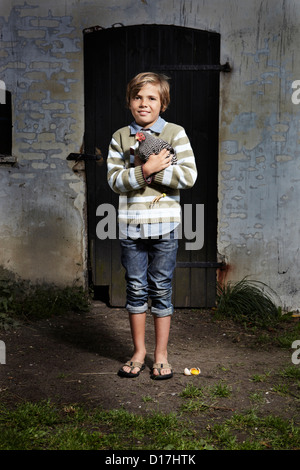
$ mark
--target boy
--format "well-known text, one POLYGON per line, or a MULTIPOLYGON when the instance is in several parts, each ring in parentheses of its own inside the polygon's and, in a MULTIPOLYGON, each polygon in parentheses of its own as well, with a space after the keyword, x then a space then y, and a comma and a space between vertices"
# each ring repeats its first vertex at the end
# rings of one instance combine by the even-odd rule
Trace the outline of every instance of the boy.
POLYGON ((156 342, 151 379, 167 379, 173 376, 172 366, 168 363, 167 349, 173 306, 171 302, 172 290, 172 277, 175 266, 178 243, 175 230, 181 219, 179 190, 192 187, 197 179, 197 171, 193 152, 184 129, 180 126, 166 122, 160 116, 168 107, 170 100, 169 83, 165 76, 149 72, 136 75, 128 84, 126 96, 127 104, 135 121, 129 126, 120 129, 112 135, 107 162, 108 172, 108 182, 112 190, 119 194, 119 220, 122 263, 126 271, 127 291, 127 304, 134 349, 132 358, 117 373, 123 377, 137 377, 144 368, 144 361, 146 353, 145 340, 145 326, 148 296, 152 299, 151 312, 154 318, 155 338, 156 342), (137 146, 136 133, 143 128, 171 144, 175 150, 177 158, 177 165, 171 165, 171 157, 165 148, 157 155, 150 155, 149 159, 143 164, 136 155, 137 146))

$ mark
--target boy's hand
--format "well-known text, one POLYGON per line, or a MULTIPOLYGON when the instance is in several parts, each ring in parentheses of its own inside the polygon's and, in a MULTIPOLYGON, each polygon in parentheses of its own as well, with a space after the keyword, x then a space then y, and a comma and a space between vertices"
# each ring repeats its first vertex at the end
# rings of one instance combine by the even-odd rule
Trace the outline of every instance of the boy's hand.
POLYGON ((143 166, 143 172, 146 179, 148 177, 155 173, 157 173, 162 170, 170 166, 171 165, 172 157, 167 149, 163 149, 158 155, 152 154, 154 155, 150 155, 149 159, 147 161, 143 166))

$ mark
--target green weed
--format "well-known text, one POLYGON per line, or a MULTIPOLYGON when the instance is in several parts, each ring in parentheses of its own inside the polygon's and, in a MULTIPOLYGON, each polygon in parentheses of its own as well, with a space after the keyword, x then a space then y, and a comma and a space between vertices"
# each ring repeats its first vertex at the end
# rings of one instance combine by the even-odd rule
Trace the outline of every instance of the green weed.
POLYGON ((211 387, 211 392, 210 392, 213 397, 229 397, 231 394, 231 387, 230 387, 225 383, 220 382, 211 387))
POLYGON ((34 285, 24 281, 0 280, 0 329, 7 329, 18 326, 20 320, 36 320, 64 314, 71 312, 85 312, 89 310, 89 297, 85 290, 81 287, 70 286, 62 287, 47 284, 43 285, 34 285))
POLYGON ((203 396, 203 392, 202 388, 197 387, 193 384, 192 383, 188 383, 184 390, 180 393, 180 396, 184 398, 193 398, 201 396, 203 396))
POLYGON ((251 280, 245 278, 240 281, 235 283, 229 282, 225 285, 217 284, 217 306, 216 315, 219 317, 226 317, 241 322, 245 322, 254 326, 266 326, 278 322, 281 315, 281 309, 276 306, 272 298, 274 294, 268 286, 262 282, 251 280))

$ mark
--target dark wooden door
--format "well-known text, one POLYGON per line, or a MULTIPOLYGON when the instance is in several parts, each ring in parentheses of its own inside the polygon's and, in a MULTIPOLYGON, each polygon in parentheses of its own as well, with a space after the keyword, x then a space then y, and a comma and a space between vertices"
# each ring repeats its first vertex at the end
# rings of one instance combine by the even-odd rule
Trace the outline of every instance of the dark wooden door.
MULTIPOLYGON (((217 257, 217 201, 218 155, 219 65, 220 36, 214 33, 174 26, 144 25, 124 27, 120 26, 107 29, 93 28, 84 32, 85 110, 85 153, 93 155, 100 148, 103 158, 97 161, 90 158, 86 161, 88 204, 88 232, 91 279, 95 287, 108 286, 111 306, 121 306, 125 305, 125 285, 123 268, 120 263, 119 241, 112 239, 99 240, 96 233, 96 226, 104 215, 97 215, 97 208, 104 203, 113 204, 117 209, 118 197, 107 185, 105 163, 112 132, 132 122, 132 117, 125 105, 125 92, 128 81, 136 74, 143 71, 164 71, 171 79, 171 105, 163 117, 168 121, 182 125, 189 136, 197 162, 198 180, 192 189, 181 191, 182 212, 186 214, 186 204, 193 205, 193 225, 190 229, 196 231, 196 224, 203 225, 196 217, 196 209, 204 208, 204 243, 200 250, 187 250, 185 236, 180 240, 176 271, 174 277, 174 307, 208 307, 215 304, 217 257)), ((183 236, 188 228, 183 225, 183 236)))

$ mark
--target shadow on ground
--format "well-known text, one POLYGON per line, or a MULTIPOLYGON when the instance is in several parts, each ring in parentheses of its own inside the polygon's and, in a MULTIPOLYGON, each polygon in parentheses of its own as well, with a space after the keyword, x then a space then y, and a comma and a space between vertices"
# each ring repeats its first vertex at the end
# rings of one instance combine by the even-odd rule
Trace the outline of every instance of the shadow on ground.
POLYGON ((199 387, 210 387, 221 382, 226 383, 232 392, 229 398, 217 399, 202 417, 204 425, 207 417, 229 416, 234 412, 248 409, 253 406, 252 396, 259 393, 263 399, 258 405, 262 413, 272 413, 299 421, 298 400, 290 394, 283 396, 274 392, 274 384, 281 381, 280 371, 291 365, 291 350, 285 350, 274 346, 258 347, 254 334, 229 321, 216 321, 212 311, 176 309, 172 322, 169 347, 169 360, 174 370, 174 377, 169 381, 151 381, 149 374, 153 361, 154 339, 152 316, 147 317, 147 368, 135 380, 117 377, 118 368, 131 357, 132 347, 127 313, 125 309, 110 308, 103 303, 95 301, 90 312, 84 315, 71 314, 59 318, 27 324, 13 331, 1 332, 0 338, 6 343, 6 365, 0 365, 1 378, 0 393, 1 400, 11 404, 24 400, 38 401, 43 400, 69 404, 79 403, 94 407, 100 405, 105 409, 123 408, 134 413, 147 413, 151 411, 180 412, 183 402, 181 394, 189 383, 199 387), (183 373, 185 367, 200 367, 202 373, 196 377, 187 377, 183 373), (269 378, 262 383, 251 380, 254 375, 261 374, 267 377, 266 372, 269 378))

